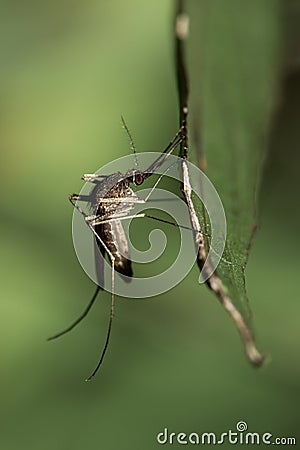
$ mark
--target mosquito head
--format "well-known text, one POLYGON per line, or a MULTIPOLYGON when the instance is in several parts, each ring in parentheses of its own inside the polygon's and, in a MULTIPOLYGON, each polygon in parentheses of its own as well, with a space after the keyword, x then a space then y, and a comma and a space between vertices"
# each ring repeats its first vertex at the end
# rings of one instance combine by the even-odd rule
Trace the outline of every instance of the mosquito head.
POLYGON ((143 182, 145 178, 143 173, 137 170, 134 174, 133 181, 135 185, 141 185, 143 182))
POLYGON ((137 186, 141 185, 144 182, 145 178, 146 178, 144 173, 139 170, 129 170, 131 171, 127 172, 126 177, 129 182, 132 183, 137 186))

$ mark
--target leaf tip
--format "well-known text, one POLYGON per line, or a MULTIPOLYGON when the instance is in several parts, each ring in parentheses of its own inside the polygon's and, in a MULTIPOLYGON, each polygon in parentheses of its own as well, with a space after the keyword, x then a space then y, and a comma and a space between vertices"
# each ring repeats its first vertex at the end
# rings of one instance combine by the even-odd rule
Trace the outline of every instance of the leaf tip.
POLYGON ((266 360, 266 356, 260 353, 257 349, 255 345, 254 344, 250 346, 252 347, 246 349, 247 355, 251 363, 254 367, 258 368, 263 366, 266 360))

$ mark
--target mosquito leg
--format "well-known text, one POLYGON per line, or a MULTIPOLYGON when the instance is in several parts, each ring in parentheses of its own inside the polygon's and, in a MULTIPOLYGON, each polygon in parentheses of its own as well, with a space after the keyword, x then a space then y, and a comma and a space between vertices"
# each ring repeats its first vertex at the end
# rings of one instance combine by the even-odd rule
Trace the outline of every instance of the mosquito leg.
MULTIPOLYGON (((116 203, 135 203, 144 204, 145 200, 134 197, 109 197, 107 198, 100 198, 97 200, 101 203, 109 203, 107 204, 116 203)), ((88 195, 84 195, 72 194, 69 198, 69 199, 72 204, 84 217, 88 217, 86 213, 75 203, 78 201, 87 201, 87 202, 91 201, 91 197, 88 195)))
POLYGON ((144 217, 148 218, 171 225, 176 227, 181 228, 192 231, 195 233, 202 233, 202 234, 210 237, 210 235, 201 231, 197 230, 194 230, 193 228, 182 225, 180 225, 174 222, 163 219, 144 213, 144 217))
POLYGON ((100 198, 98 199, 99 203, 138 203, 142 204, 145 203, 145 200, 134 197, 103 197, 105 198, 100 198))
POLYGON ((91 199, 90 195, 82 195, 72 194, 69 198, 70 201, 75 208, 75 201, 79 201, 90 202, 91 200, 91 199))
MULTIPOLYGON (((101 365, 108 347, 111 331, 114 314, 114 278, 115 274, 114 265, 115 258, 114 257, 104 242, 97 233, 92 225, 87 221, 85 221, 97 239, 101 244, 104 248, 107 253, 109 258, 110 258, 112 271, 111 272, 111 281, 112 285, 111 294, 111 304, 110 317, 106 340, 100 359, 95 369, 92 373, 85 381, 90 381, 95 375, 99 369, 101 365)), ((77 207, 76 203, 71 201, 74 205, 79 211, 81 210, 85 218, 86 214, 78 207, 77 207)))
POLYGON ((142 218, 146 217, 157 221, 169 224, 176 227, 181 228, 192 231, 195 233, 202 233, 202 234, 210 237, 210 234, 198 230, 194 230, 193 228, 182 225, 180 225, 175 222, 170 221, 153 216, 146 213, 139 213, 141 214, 137 214, 128 216, 114 216, 110 218, 103 220, 102 221, 101 216, 96 217, 94 216, 87 216, 86 219, 92 227, 96 225, 113 222, 114 221, 120 221, 129 219, 142 218))
POLYGON ((92 216, 88 216, 86 217, 86 221, 89 221, 90 225, 93 226, 101 224, 124 220, 128 219, 145 217, 145 213, 142 213, 133 215, 125 216, 118 216, 114 215, 113 217, 103 220, 101 217, 101 216, 96 217, 92 216))
MULTIPOLYGON (((57 338, 65 334, 70 331, 85 318, 93 305, 95 301, 100 290, 104 290, 101 288, 103 287, 97 286, 96 290, 92 298, 87 307, 79 318, 67 328, 61 332, 54 335, 48 338, 48 340, 52 340, 57 338)), ((83 196, 82 196, 74 194, 69 197, 70 201, 75 208, 86 218, 87 216, 86 214, 76 203, 77 200, 83 200, 83 196)), ((104 243, 97 234, 92 226, 88 223, 89 228, 91 229, 96 236, 97 239, 100 240, 101 244, 104 248, 106 252, 108 249, 104 243)))
POLYGON ((79 196, 75 194, 74 194, 69 197, 70 201, 75 208, 82 214, 85 219, 85 221, 88 226, 93 233, 96 238, 100 243, 112 261, 113 257, 113 256, 103 240, 100 237, 95 230, 92 224, 91 225, 91 220, 89 220, 89 216, 77 205, 75 200, 77 200, 79 196))
MULTIPOLYGON (((192 228, 182 225, 177 224, 177 223, 152 216, 146 213, 145 212, 144 217, 148 218, 161 222, 169 224, 176 227, 181 228, 192 231, 195 233, 200 233, 204 236, 211 237, 211 235, 210 234, 199 230, 195 230, 192 228)), ((215 250, 213 249, 215 248, 211 247, 211 250, 216 256, 221 257, 222 262, 223 262, 229 265, 233 265, 235 264, 227 260, 215 250)))
MULTIPOLYGON (((211 237, 210 234, 206 233, 202 231, 187 227, 183 225, 178 225, 177 223, 158 218, 150 215, 146 213, 142 213, 134 215, 126 216, 114 216, 108 219, 103 220, 100 216, 87 216, 84 212, 73 200, 78 198, 79 196, 74 195, 70 197, 70 202, 74 205, 85 218, 86 222, 92 231, 103 246, 108 254, 110 253, 108 249, 104 243, 95 231, 93 227, 100 224, 104 223, 108 223, 112 221, 119 221, 129 219, 146 217, 158 221, 192 231, 206 236, 211 237)), ((145 203, 147 200, 141 200, 140 202, 134 201, 136 203, 145 203)), ((162 177, 157 181, 159 182, 162 177)), ((151 194, 153 189, 152 188, 150 194, 151 194)), ((110 200, 115 200, 114 198, 110 200)), ((149 198, 149 195, 146 197, 149 198)), ((170 166, 167 170, 169 170, 170 166)))
POLYGON ((84 196, 76 194, 72 194, 69 198, 69 200, 74 207, 85 217, 88 215, 78 206, 76 202, 77 200, 81 200, 86 201, 85 198, 87 197, 90 201, 90 197, 88 196, 84 196))
POLYGON ((111 277, 112 288, 111 297, 111 305, 109 322, 106 339, 102 353, 99 361, 96 367, 92 373, 86 380, 86 381, 90 381, 95 375, 99 369, 102 363, 108 347, 109 343, 112 326, 113 319, 114 315, 114 272, 115 274, 114 267, 114 259, 113 255, 109 252, 109 256, 111 260, 111 264, 112 268, 111 277))
POLYGON ((146 203, 151 195, 152 194, 159 183, 164 175, 175 165, 179 163, 177 162, 180 162, 180 160, 178 161, 176 161, 173 163, 168 167, 166 169, 160 176, 153 186, 148 194, 144 200, 145 204, 146 203))
MULTIPOLYGON (((101 365, 107 350, 109 343, 114 313, 115 296, 114 292, 115 278, 115 272, 114 268, 115 264, 115 259, 113 255, 108 248, 105 243, 100 237, 95 230, 91 223, 87 219, 86 222, 98 241, 99 241, 108 255, 110 259, 111 263, 111 302, 110 317, 109 322, 105 344, 99 361, 96 367, 90 376, 85 381, 90 381, 95 375, 99 369, 101 365)), ((74 207, 76 207, 79 212, 86 218, 87 216, 84 212, 76 203, 78 196, 74 195, 70 196, 70 200, 74 207)))
POLYGON ((88 305, 84 311, 79 317, 76 321, 75 321, 68 327, 62 331, 52 336, 47 339, 48 341, 53 340, 69 332, 70 331, 85 318, 93 305, 95 301, 100 290, 102 290, 103 289, 99 286, 97 286, 96 290, 93 296, 88 305))
POLYGON ((93 183, 97 184, 98 183, 97 179, 102 178, 107 178, 107 175, 100 175, 96 173, 94 174, 85 174, 82 176, 82 180, 93 183))

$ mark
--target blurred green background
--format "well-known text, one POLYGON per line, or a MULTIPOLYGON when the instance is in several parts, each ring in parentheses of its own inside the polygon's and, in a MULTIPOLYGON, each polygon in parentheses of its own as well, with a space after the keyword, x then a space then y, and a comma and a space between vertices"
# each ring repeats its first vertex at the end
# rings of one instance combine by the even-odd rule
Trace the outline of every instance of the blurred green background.
MULTIPOLYGON (((287 67, 282 76, 282 91, 273 123, 260 198, 260 228, 252 249, 247 270, 247 284, 259 344, 271 357, 271 363, 256 371, 246 361, 236 330, 209 290, 199 286, 196 267, 181 284, 166 294, 147 300, 117 299, 116 314, 110 348, 101 371, 91 384, 83 381, 93 368, 105 337, 111 297, 105 292, 85 322, 72 333, 58 341, 47 344, 46 338, 71 322, 82 310, 95 289, 79 265, 72 246, 71 225, 72 209, 66 197, 81 189, 81 173, 93 171, 111 160, 129 154, 128 140, 120 124, 120 114, 124 115, 133 134, 139 151, 160 151, 176 130, 178 114, 171 33, 173 13, 173 1, 158 2, 81 0, 28 2, 1 0, 1 71, 0 94, 1 198, 1 405, 0 446, 4 449, 149 449, 157 447, 156 434, 166 427, 175 432, 224 432, 235 427, 237 420, 247 421, 250 431, 269 432, 276 436, 297 436, 299 421, 300 364, 299 360, 300 314, 298 281, 299 271, 299 161, 300 73, 296 55, 299 45, 290 33, 282 47, 287 67)), ((282 10, 283 30, 299 17, 299 2, 292 1, 289 13, 282 10)))

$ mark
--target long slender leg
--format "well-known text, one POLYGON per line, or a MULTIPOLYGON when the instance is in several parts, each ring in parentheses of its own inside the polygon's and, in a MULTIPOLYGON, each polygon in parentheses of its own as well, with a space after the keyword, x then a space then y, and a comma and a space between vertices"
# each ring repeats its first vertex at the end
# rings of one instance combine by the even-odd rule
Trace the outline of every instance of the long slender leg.
MULTIPOLYGON (((106 250, 111 261, 112 270, 111 275, 112 290, 111 294, 111 307, 110 316, 106 339, 102 353, 98 363, 96 367, 90 376, 85 381, 90 381, 94 377, 98 371, 102 363, 106 353, 109 343, 112 326, 114 314, 114 278, 115 274, 114 267, 114 257, 105 245, 106 250)), ((108 222, 114 220, 121 220, 140 217, 145 217, 144 212, 143 214, 121 217, 118 218, 114 217, 109 220, 102 221, 101 223, 108 222)), ((105 244, 103 242, 95 231, 92 223, 87 221, 88 225, 98 239, 100 240, 101 244, 105 244)), ((148 217, 153 219, 165 222, 176 226, 177 224, 159 219, 152 216, 148 217)), ((84 217, 87 217, 85 213, 74 203, 74 205, 77 209, 83 213, 84 217)))
POLYGON ((168 167, 166 169, 160 176, 153 186, 148 194, 144 200, 145 204, 146 203, 153 192, 161 180, 163 176, 165 176, 168 171, 175 165, 178 164, 178 163, 180 160, 173 163, 168 167))
POLYGON ((114 315, 114 258, 112 254, 110 252, 111 264, 112 268, 111 277, 112 288, 111 297, 111 305, 109 322, 106 339, 102 353, 98 363, 96 367, 92 373, 85 381, 89 381, 95 376, 99 369, 102 363, 108 347, 109 343, 112 326, 113 319, 114 315))
POLYGON ((97 286, 96 290, 93 296, 88 305, 82 314, 80 315, 78 319, 74 321, 71 325, 62 331, 52 336, 47 339, 48 341, 53 340, 67 333, 77 326, 76 325, 80 323, 87 315, 94 303, 100 290, 104 290, 99 286, 97 286))
MULTIPOLYGON (((193 233, 198 233, 199 231, 200 230, 195 230, 190 227, 184 226, 185 225, 180 225, 175 222, 170 221, 153 216, 146 213, 144 213, 144 217, 148 218, 161 222, 168 224, 169 224, 176 227, 185 229, 191 231, 195 232, 193 233)), ((201 232, 205 235, 210 236, 209 234, 201 232)))
MULTIPOLYGON (((47 339, 48 341, 53 340, 67 333, 73 329, 74 328, 85 318, 92 307, 95 301, 100 290, 104 289, 98 285, 94 294, 88 305, 81 315, 80 315, 78 319, 74 321, 71 325, 62 331, 52 336, 47 339)), ((83 200, 82 196, 76 195, 72 195, 70 198, 71 203, 77 208, 82 215, 86 217, 86 215, 82 209, 76 205, 76 204, 74 200, 79 200, 77 199, 83 200)), ((102 241, 101 244, 103 244, 102 241)))
MULTIPOLYGON (((202 235, 210 237, 212 236, 208 233, 201 231, 193 229, 193 228, 182 225, 180 225, 174 222, 163 219, 144 213, 144 217, 147 218, 148 218, 171 225, 176 227, 181 228, 192 231, 193 232, 196 234, 197 233, 202 233, 202 235)), ((222 262, 223 262, 229 265, 233 265, 235 264, 227 260, 212 247, 211 246, 211 250, 216 256, 221 257, 222 262)))
POLYGON ((94 219, 93 216, 89 216, 85 219, 88 221, 90 221, 91 226, 93 226, 111 222, 118 221, 135 218, 140 218, 145 217, 145 213, 142 213, 133 215, 125 216, 119 216, 115 215, 107 219, 103 220, 102 221, 101 216, 96 216, 94 219))
MULTIPOLYGON (((178 224, 175 222, 170 221, 153 216, 146 213, 141 213, 139 214, 127 216, 114 216, 108 219, 102 220, 101 219, 98 223, 96 216, 93 222, 91 222, 91 225, 106 223, 114 221, 120 221, 128 219, 139 218, 148 218, 164 223, 180 228, 185 229, 191 231, 195 234, 201 233, 204 237, 205 236, 211 237, 211 235, 201 230, 197 230, 183 225, 178 224)), ((224 258, 213 248, 211 248, 211 251, 217 256, 221 256, 222 261, 228 264, 232 265, 232 263, 231 263, 224 258)))
MULTIPOLYGON (((141 204, 145 203, 145 199, 140 199, 136 197, 110 197, 104 198, 106 197, 102 198, 99 198, 98 201, 100 203, 109 203, 107 204, 116 203, 136 203, 141 204)), ((80 201, 91 201, 91 197, 88 195, 84 195, 72 194, 69 198, 69 199, 73 206, 77 208, 79 210, 75 205, 75 201, 79 200, 80 201)), ((85 214, 81 208, 80 212, 82 215, 86 215, 85 214)))
POLYGON ((97 239, 103 247, 107 254, 112 258, 113 258, 113 256, 109 250, 105 243, 96 232, 93 226, 92 225, 88 215, 76 204, 75 200, 77 200, 79 196, 75 194, 74 194, 70 196, 69 199, 73 206, 83 215, 88 226, 91 230, 97 239))
MULTIPOLYGON (((97 217, 92 216, 88 216, 74 203, 70 200, 73 205, 85 216, 87 222, 91 229, 98 239, 100 239, 101 243, 105 248, 106 251, 108 252, 107 248, 103 242, 94 231, 93 226, 97 224, 103 223, 107 223, 113 221, 130 219, 135 218, 140 218, 145 217, 175 226, 192 231, 206 236, 211 237, 211 235, 202 231, 201 229, 197 230, 190 227, 187 227, 183 225, 180 225, 174 222, 155 217, 146 213, 142 213, 134 215, 126 216, 114 216, 111 218, 105 220, 101 220, 97 221, 97 217)), ((220 255, 213 249, 211 250, 218 256, 220 255)), ((159 182, 162 177, 157 181, 159 182)), ((151 194, 153 190, 149 193, 151 194)), ((143 201, 143 203, 145 202, 147 201, 143 201)), ((149 196, 146 197, 149 198, 149 196)))
MULTIPOLYGON (((193 228, 182 225, 180 225, 175 222, 170 221, 153 216, 146 213, 142 213, 133 215, 125 216, 113 216, 108 219, 102 220, 101 221, 101 216, 100 216, 93 218, 93 216, 87 216, 86 220, 90 220, 90 225, 93 226, 106 223, 117 221, 128 220, 126 219, 144 218, 144 217, 148 218, 171 225, 176 227, 181 228, 192 231, 195 233, 199 233, 199 230, 194 230, 193 228)), ((209 234, 202 232, 205 235, 210 236, 209 234)))
POLYGON ((73 205, 74 207, 74 201, 78 201, 77 200, 81 201, 90 202, 91 200, 91 196, 89 195, 82 195, 72 194, 69 198, 69 199, 73 205))
MULTIPOLYGON (((211 237, 212 236, 208 233, 202 231, 196 230, 193 229, 193 228, 182 225, 180 225, 174 222, 155 217, 146 213, 145 212, 144 217, 148 218, 171 225, 176 227, 181 228, 192 231, 195 233, 201 233, 205 236, 211 237)), ((229 265, 234 265, 233 263, 227 260, 215 250, 213 249, 215 248, 211 248, 211 250, 216 256, 221 257, 222 262, 223 262, 229 265)))
MULTIPOLYGON (((114 203, 141 203, 141 204, 145 203, 145 200, 134 197, 109 197, 105 198, 99 198, 98 201, 100 203, 109 203, 107 204, 114 203)), ((81 196, 78 197, 80 197, 79 200, 82 200, 81 196)))
MULTIPOLYGON (((195 234, 200 233, 206 236, 210 237, 212 236, 208 233, 198 230, 193 229, 193 228, 178 224, 175 222, 170 221, 153 216, 146 213, 142 213, 134 215, 128 216, 113 217, 109 219, 96 222, 97 221, 91 222, 92 226, 104 223, 106 223, 114 221, 120 221, 128 219, 137 218, 141 218, 145 217, 148 218, 164 223, 180 228, 188 230, 194 232, 195 234)), ((216 251, 212 248, 213 253, 218 256, 220 256, 216 251)), ((222 258, 226 264, 228 261, 222 258)))
MULTIPOLYGON (((114 313, 115 296, 114 291, 114 278, 115 274, 114 265, 115 258, 106 245, 97 233, 92 225, 89 221, 85 221, 97 239, 101 244, 104 248, 110 259, 112 268, 111 275, 111 306, 109 323, 107 333, 105 344, 99 361, 96 367, 90 376, 85 381, 90 381, 95 375, 99 369, 101 365, 107 350, 110 338, 114 313)), ((83 210, 76 204, 72 196, 70 198, 71 202, 86 219, 87 216, 83 210)))
POLYGON ((97 179, 102 178, 106 178, 109 176, 105 175, 100 175, 96 173, 92 173, 94 174, 85 174, 82 176, 82 180, 93 183, 97 184, 98 183, 97 179))
POLYGON ((75 194, 73 194, 69 196, 69 200, 74 207, 85 217, 88 215, 76 204, 77 199, 78 200, 87 201, 86 198, 87 197, 90 201, 90 197, 88 196, 81 195, 75 194))

